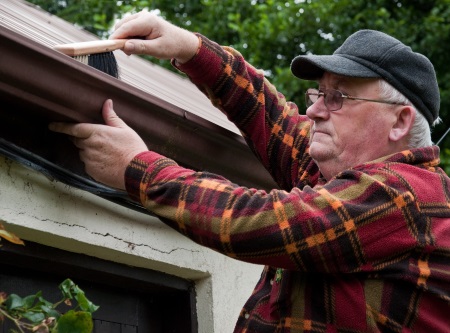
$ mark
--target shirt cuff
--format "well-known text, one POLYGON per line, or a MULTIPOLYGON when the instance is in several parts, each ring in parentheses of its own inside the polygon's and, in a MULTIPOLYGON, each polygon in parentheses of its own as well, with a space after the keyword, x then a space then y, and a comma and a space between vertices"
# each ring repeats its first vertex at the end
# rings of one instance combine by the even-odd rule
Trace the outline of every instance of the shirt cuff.
POLYGON ((160 160, 168 160, 164 156, 152 151, 148 151, 137 154, 133 159, 128 166, 125 172, 125 184, 126 190, 129 196, 134 200, 142 204, 142 195, 146 188, 150 183, 155 174, 160 168, 155 167, 160 160))

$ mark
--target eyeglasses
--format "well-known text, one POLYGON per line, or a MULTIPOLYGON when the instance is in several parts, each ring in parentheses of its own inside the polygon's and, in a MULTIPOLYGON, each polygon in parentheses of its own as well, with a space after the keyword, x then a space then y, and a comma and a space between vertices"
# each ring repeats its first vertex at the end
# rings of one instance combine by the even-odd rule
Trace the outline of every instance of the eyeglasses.
POLYGON ((306 90, 305 96, 306 104, 307 108, 314 104, 322 95, 324 98, 324 103, 328 111, 336 111, 342 108, 344 98, 345 99, 358 100, 389 104, 396 105, 405 105, 404 103, 387 101, 372 99, 359 98, 355 97, 345 94, 338 90, 330 89, 323 91, 314 88, 310 88, 306 90))

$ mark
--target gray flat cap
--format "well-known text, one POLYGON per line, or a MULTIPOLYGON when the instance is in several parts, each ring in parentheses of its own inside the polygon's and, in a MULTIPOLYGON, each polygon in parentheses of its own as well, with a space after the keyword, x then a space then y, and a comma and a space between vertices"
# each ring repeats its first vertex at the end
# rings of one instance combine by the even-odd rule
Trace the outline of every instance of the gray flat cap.
POLYGON ((348 37, 340 47, 331 55, 304 55, 298 56, 292 61, 291 68, 294 75, 304 80, 317 80, 321 78, 324 72, 328 72, 345 76, 364 78, 382 78, 390 84, 410 100, 414 105, 426 118, 430 125, 439 117, 440 95, 435 70, 429 59, 421 54, 412 51, 410 47, 406 46, 398 40, 380 31, 368 30, 361 30, 348 37))

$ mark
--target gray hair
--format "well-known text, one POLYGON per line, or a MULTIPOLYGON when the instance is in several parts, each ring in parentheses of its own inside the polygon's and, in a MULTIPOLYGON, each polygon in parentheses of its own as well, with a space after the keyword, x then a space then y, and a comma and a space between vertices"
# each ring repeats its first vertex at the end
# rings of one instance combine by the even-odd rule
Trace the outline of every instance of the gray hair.
MULTIPOLYGON (((412 106, 414 110, 416 115, 414 123, 410 131, 410 136, 408 144, 409 148, 416 148, 425 147, 433 145, 431 138, 431 129, 426 119, 408 99, 402 94, 387 82, 381 78, 379 81, 380 94, 380 98, 387 101, 394 102, 398 102, 406 104, 412 106)), ((432 126, 434 126, 441 122, 440 117, 433 122, 432 126)))

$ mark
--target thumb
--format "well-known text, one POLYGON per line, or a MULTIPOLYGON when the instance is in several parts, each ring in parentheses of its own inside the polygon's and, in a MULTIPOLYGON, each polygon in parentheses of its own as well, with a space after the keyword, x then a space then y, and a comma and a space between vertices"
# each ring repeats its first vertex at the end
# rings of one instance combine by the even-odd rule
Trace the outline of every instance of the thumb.
POLYGON ((106 125, 114 127, 126 127, 126 125, 123 121, 123 120, 118 117, 113 108, 113 103, 111 99, 109 99, 104 102, 102 112, 103 118, 105 122, 106 125))
POLYGON ((133 41, 129 40, 125 43, 125 44, 123 48, 122 47, 123 52, 124 52, 128 55, 134 54, 137 53, 137 49, 138 49, 133 41))
POLYGON ((128 55, 135 54, 145 54, 153 56, 157 58, 161 58, 160 52, 157 52, 158 48, 153 46, 155 44, 155 40, 151 39, 145 40, 147 39, 129 39, 125 44, 122 50, 128 55))

